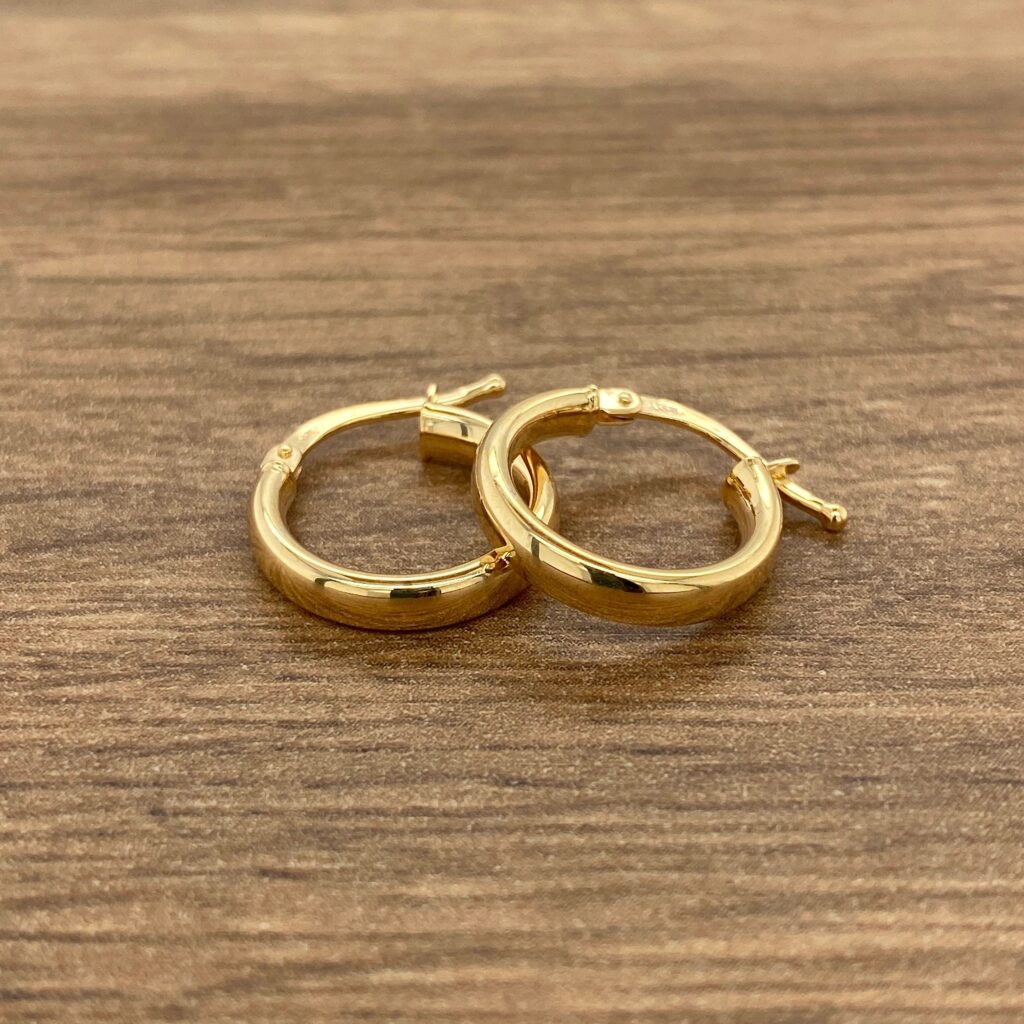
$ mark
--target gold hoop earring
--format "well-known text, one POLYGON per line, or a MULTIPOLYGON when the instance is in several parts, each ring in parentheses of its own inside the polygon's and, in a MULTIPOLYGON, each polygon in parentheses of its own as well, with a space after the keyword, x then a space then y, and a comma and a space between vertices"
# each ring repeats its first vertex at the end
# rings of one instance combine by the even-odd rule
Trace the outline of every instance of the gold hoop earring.
MULTIPOLYGON (((450 625, 482 614, 503 604, 527 585, 524 577, 512 569, 514 554, 499 537, 498 546, 476 560, 436 572, 391 576, 349 570, 325 561, 303 547, 289 531, 285 515, 295 495, 303 457, 326 438, 360 425, 420 414, 422 456, 470 463, 491 421, 461 406, 504 391, 505 381, 496 375, 476 383, 438 395, 433 386, 424 397, 367 403, 335 410, 303 423, 264 457, 249 508, 250 537, 256 562, 269 580, 292 601, 317 615, 356 627, 387 630, 418 630, 450 625)), ((513 487, 521 488, 527 506, 540 522, 555 522, 557 496, 542 458, 528 450, 515 462, 513 487)))
POLYGON ((511 407, 494 421, 479 449, 474 470, 474 486, 481 515, 489 527, 508 539, 516 554, 516 567, 541 589, 564 603, 599 616, 629 623, 657 625, 689 624, 717 617, 747 600, 766 580, 774 564, 783 521, 780 497, 816 516, 826 529, 837 532, 846 526, 847 514, 843 506, 825 503, 787 478, 800 464, 790 459, 767 461, 745 441, 719 422, 677 402, 640 395, 628 389, 591 387, 546 392, 511 407), (597 424, 626 423, 640 417, 683 427, 709 440, 738 460, 722 488, 723 499, 737 520, 742 538, 740 549, 723 561, 694 570, 662 570, 639 567, 607 559, 575 545, 537 517, 517 493, 509 466, 518 455, 545 438, 569 434, 586 435, 597 424))

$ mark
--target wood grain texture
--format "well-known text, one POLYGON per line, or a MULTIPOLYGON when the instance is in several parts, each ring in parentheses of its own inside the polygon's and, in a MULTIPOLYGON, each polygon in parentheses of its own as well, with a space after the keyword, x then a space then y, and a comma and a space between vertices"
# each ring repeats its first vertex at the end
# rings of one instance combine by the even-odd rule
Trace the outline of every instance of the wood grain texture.
MULTIPOLYGON (((497 3, 7 1, 0 19, 0 639, 3 649, 0 755, 0 1016, 10 1021, 779 1023, 1014 1022, 1024 1018, 1024 825, 1020 499, 1012 477, 1022 446, 1024 11, 1018 3, 497 3), (699 629, 643 631, 589 619, 532 593, 489 618, 423 637, 351 632, 300 613, 259 578, 246 548, 245 505, 261 453, 299 421, 334 406, 466 381, 495 369, 510 378, 511 399, 548 387, 596 381, 678 398, 725 420, 771 456, 799 456, 809 486, 851 507, 851 529, 836 539, 791 516, 774 582, 738 614, 699 629)), ((572 537, 616 556, 662 565, 697 564, 731 548, 735 533, 715 495, 723 460, 676 432, 639 425, 546 445, 572 537)), ((339 439, 307 472, 292 518, 298 534, 324 555, 374 569, 440 567, 481 548, 462 470, 419 465, 410 423, 339 439)))

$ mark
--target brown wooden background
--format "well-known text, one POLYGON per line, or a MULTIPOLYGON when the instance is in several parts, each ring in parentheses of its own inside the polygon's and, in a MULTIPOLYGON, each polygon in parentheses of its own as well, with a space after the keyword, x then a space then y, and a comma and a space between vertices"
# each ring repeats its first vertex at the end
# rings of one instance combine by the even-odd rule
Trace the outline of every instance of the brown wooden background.
MULTIPOLYGON (((469 1022, 1006 1022, 1024 1019, 1024 906, 1020 492, 1024 182, 1024 11, 1018 2, 436 2, 7 0, 0 16, 0 557, 2 672, 0 755, 0 1016, 15 1021, 469 1022), (800 456, 808 485, 851 507, 852 528, 838 539, 793 516, 773 583, 742 612, 701 629, 644 631, 589 619, 532 594, 494 616, 438 634, 397 637, 354 632, 305 616, 261 581, 246 550, 245 503, 261 453, 299 421, 334 406, 463 382, 493 369, 507 374, 513 397, 568 383, 621 384, 690 402, 732 424, 771 456, 800 456)), ((548 445, 572 537, 615 555, 658 564, 698 564, 730 549, 735 533, 716 496, 723 461, 679 433, 638 426, 548 445)), ((370 568, 435 568, 481 549, 462 470, 419 466, 411 422, 340 439, 308 472, 293 519, 297 533, 326 555, 370 568)))

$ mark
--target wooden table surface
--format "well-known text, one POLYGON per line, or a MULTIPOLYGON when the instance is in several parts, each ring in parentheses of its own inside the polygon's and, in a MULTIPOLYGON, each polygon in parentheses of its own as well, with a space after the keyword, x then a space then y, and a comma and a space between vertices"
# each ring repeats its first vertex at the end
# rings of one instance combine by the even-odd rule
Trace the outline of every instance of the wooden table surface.
MULTIPOLYGON (((6 0, 0 20, 0 641, 3 647, 0 752, 0 1018, 36 1022, 697 1022, 1014 1022, 1024 1019, 1024 871, 1020 494, 1024 232, 1024 11, 1019 2, 548 2, 6 0), (509 377, 509 401, 549 387, 600 382, 683 400, 725 420, 770 456, 800 457, 807 485, 851 508, 851 528, 836 538, 790 513, 776 577, 744 610, 702 628, 645 630, 593 620, 532 593, 492 616, 445 631, 404 637, 351 631, 301 613, 261 579, 248 554, 244 509, 261 454, 302 419, 337 406, 465 382, 493 370, 509 377)), ((546 445, 571 537, 612 555, 656 565, 698 565, 732 549, 736 532, 716 493, 727 462, 686 434, 641 424, 546 445)), ((436 568, 482 551, 463 469, 420 465, 411 420, 336 440, 309 468, 292 518, 297 535, 325 556, 374 570, 436 568)))

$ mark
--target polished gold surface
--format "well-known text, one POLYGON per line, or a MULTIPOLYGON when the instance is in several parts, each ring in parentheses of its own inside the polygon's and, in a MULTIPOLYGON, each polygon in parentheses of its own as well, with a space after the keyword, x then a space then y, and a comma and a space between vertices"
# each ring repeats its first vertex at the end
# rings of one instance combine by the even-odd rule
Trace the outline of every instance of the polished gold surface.
POLYGON ((843 530, 848 516, 843 506, 825 503, 787 478, 799 465, 790 458, 768 462, 739 436, 714 419, 674 401, 637 394, 630 389, 589 387, 546 392, 513 406, 495 420, 480 446, 474 469, 474 484, 481 516, 488 529, 507 539, 516 552, 516 567, 548 594, 574 607, 609 619, 640 624, 688 624, 716 617, 744 602, 765 582, 773 566, 783 523, 780 497, 814 516, 830 531, 843 530), (601 557, 571 542, 535 514, 519 494, 511 469, 514 460, 536 443, 554 436, 589 433, 595 425, 627 423, 639 417, 681 426, 709 440, 738 460, 722 487, 722 497, 738 522, 742 542, 737 551, 722 561, 697 569, 667 570, 638 567, 601 557))
MULTIPOLYGON (((426 396, 354 405, 323 414, 301 425, 265 455, 249 507, 250 536, 255 559, 266 577, 291 600, 317 615, 350 625, 371 629, 414 630, 445 626, 477 616, 502 605, 526 585, 526 578, 511 568, 515 553, 499 539, 494 549, 474 560, 436 572, 389 576, 346 569, 326 561, 304 548, 289 531, 286 518, 306 454, 329 436, 361 425, 419 414, 422 457, 470 463, 491 421, 461 406, 503 392, 505 384, 501 377, 494 376, 439 395, 432 386, 426 396)), ((529 449, 515 460, 510 472, 514 487, 540 522, 553 523, 556 512, 554 488, 543 461, 529 449)))

